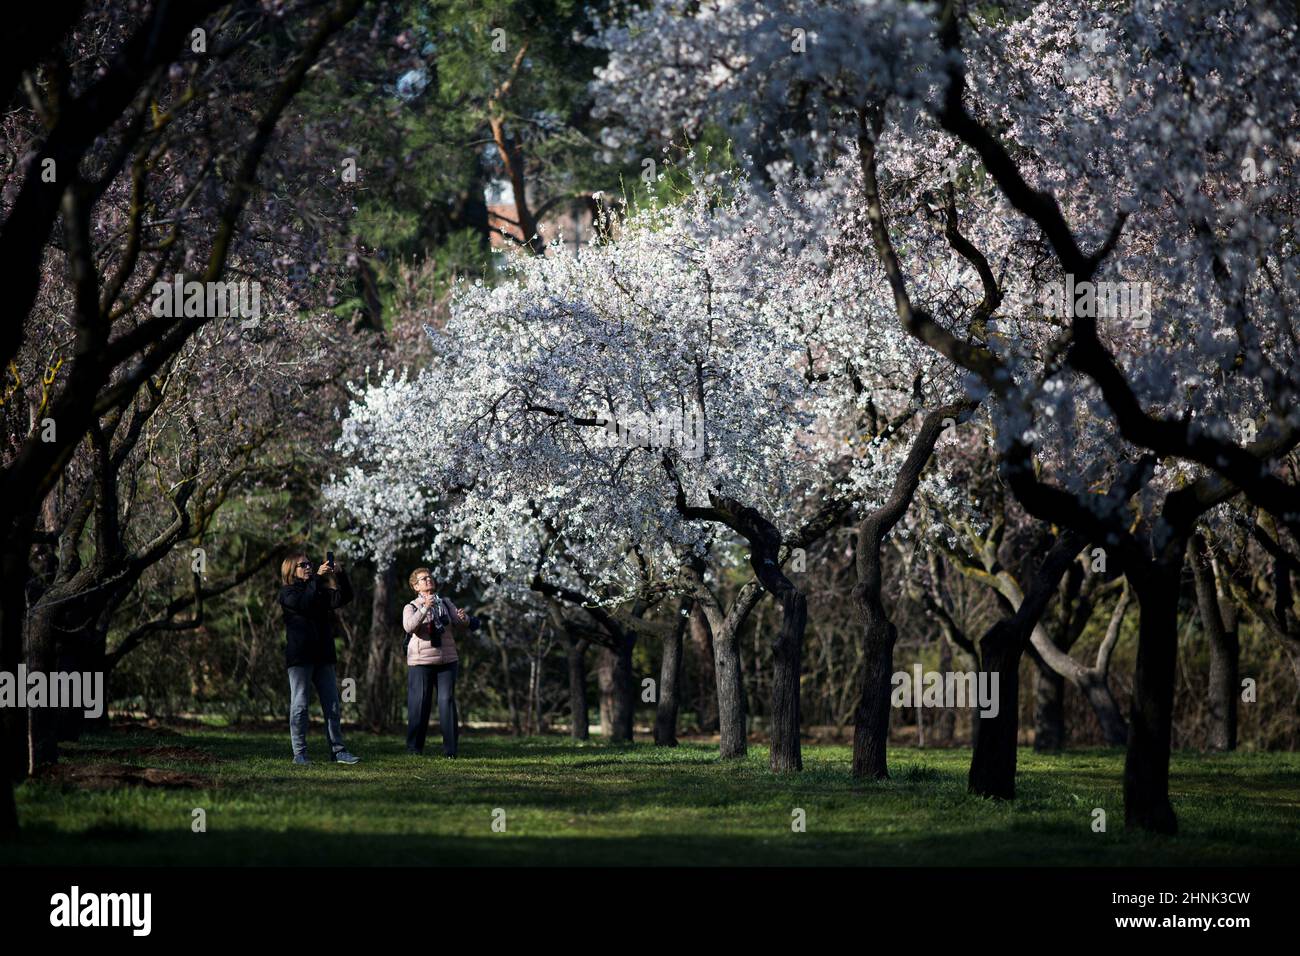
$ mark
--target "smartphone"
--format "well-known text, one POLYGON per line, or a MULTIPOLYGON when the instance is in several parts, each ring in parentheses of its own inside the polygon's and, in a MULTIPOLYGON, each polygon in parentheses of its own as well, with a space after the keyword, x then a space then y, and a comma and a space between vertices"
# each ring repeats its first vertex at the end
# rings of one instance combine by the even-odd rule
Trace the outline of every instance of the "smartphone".
POLYGON ((326 562, 329 567, 333 570, 334 562, 334 555, 332 551, 326 551, 326 562))

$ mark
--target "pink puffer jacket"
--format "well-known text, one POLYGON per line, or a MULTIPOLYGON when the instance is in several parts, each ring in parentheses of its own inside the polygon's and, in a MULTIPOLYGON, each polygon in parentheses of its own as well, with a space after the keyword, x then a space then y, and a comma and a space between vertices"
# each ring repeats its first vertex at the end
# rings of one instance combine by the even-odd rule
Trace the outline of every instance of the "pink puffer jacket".
POLYGON ((438 612, 438 602, 423 610, 416 602, 409 602, 403 609, 403 625, 410 638, 407 648, 407 666, 453 663, 458 660, 457 648, 452 632, 466 627, 457 619, 457 607, 447 598, 439 598, 443 619, 445 623, 439 642, 433 628, 433 615, 438 612))

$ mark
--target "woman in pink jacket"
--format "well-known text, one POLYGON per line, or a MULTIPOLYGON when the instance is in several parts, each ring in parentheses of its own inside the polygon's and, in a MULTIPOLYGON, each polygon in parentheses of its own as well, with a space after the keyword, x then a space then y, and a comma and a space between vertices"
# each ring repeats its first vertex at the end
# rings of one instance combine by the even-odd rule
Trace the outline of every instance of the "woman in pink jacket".
POLYGON ((448 599, 438 594, 438 583, 428 568, 421 567, 412 572, 409 581, 417 596, 403 608, 403 626, 408 636, 407 651, 408 677, 408 718, 407 751, 413 754, 423 753, 431 710, 433 687, 437 684, 440 726, 442 730, 444 754, 449 757, 457 756, 458 728, 454 691, 460 662, 452 630, 464 631, 470 628, 471 620, 464 610, 458 608, 448 599))

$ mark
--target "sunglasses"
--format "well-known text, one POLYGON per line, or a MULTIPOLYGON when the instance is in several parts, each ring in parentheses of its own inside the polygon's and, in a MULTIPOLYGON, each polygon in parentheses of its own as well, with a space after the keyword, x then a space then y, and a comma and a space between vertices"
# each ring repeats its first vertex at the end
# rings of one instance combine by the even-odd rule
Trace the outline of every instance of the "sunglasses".
POLYGON ((295 567, 302 568, 311 568, 312 564, 308 561, 300 561, 295 567))

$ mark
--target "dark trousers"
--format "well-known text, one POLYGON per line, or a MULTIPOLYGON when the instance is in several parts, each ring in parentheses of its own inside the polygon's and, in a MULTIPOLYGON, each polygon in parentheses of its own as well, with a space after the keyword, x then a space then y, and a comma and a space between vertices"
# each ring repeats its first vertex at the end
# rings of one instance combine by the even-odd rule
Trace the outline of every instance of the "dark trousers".
POLYGON ((459 667, 458 663, 408 666, 408 696, 407 700, 408 718, 407 751, 423 752, 431 713, 432 698, 435 682, 437 686, 440 725, 442 730, 444 755, 451 756, 457 755, 458 731, 458 719, 455 702, 455 682, 459 667))

